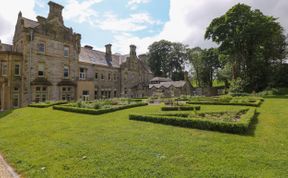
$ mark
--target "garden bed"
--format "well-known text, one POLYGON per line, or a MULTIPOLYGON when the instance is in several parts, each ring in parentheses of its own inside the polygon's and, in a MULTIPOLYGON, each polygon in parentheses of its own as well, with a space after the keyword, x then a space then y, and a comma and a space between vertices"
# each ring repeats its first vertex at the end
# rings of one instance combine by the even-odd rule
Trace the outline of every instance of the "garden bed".
POLYGON ((123 105, 112 105, 114 106, 107 107, 107 104, 105 107, 97 109, 91 108, 83 108, 71 105, 72 104, 65 105, 61 105, 53 106, 53 109, 66 111, 71 112, 81 113, 88 114, 92 114, 96 115, 101 114, 112 112, 125 109, 136 107, 143 106, 147 105, 147 103, 137 102, 139 103, 135 103, 123 105))
POLYGON ((196 110, 200 110, 201 107, 199 106, 165 106, 160 109, 163 111, 183 111, 192 110, 190 111, 196 110))
POLYGON ((257 107, 261 105, 262 101, 264 101, 264 99, 260 97, 243 96, 237 97, 228 96, 226 95, 227 96, 213 97, 192 97, 185 103, 190 104, 198 104, 217 105, 233 105, 248 106, 252 106, 257 107))
POLYGON ((29 107, 44 108, 45 108, 56 105, 66 104, 69 102, 65 101, 46 101, 48 102, 33 103, 28 105, 29 107))
POLYGON ((234 133, 238 133, 242 134, 246 133, 249 129, 254 117, 255 117, 256 109, 251 107, 250 109, 246 109, 235 112, 223 112, 189 113, 185 112, 171 113, 155 113, 143 115, 141 114, 130 114, 128 119, 133 120, 144 121, 169 125, 191 128, 196 128, 206 130, 213 130, 223 132, 234 133))

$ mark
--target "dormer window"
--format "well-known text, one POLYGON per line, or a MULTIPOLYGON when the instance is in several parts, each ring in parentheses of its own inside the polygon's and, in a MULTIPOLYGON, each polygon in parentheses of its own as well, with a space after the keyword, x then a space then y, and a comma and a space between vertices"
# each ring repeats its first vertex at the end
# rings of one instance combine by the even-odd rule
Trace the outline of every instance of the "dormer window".
POLYGON ((69 47, 65 46, 64 47, 64 57, 69 57, 69 47))
POLYGON ((82 80, 86 80, 87 69, 86 68, 82 68, 82 66, 79 70, 79 79, 82 80))

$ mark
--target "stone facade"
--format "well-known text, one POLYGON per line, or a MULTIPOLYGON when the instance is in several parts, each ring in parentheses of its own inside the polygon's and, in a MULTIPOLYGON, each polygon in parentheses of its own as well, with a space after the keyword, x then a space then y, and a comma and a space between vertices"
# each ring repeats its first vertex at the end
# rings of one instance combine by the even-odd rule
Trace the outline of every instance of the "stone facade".
MULTIPOLYGON (((153 95, 155 89, 149 85, 153 75, 146 63, 147 59, 147 55, 136 55, 136 45, 130 45, 130 51, 129 55, 112 54, 112 45, 107 43, 105 52, 95 50, 90 46, 81 47, 81 35, 77 33, 73 32, 72 28, 67 28, 64 24, 62 14, 63 6, 50 1, 49 4, 49 13, 47 18, 41 16, 37 16, 37 22, 23 17, 21 12, 19 12, 13 40, 13 45, 3 44, 0 42, 0 107, 1 110, 26 106, 30 103, 51 100, 92 100, 105 98, 122 97, 136 97, 138 98, 153 95)), ((168 89, 176 92, 173 93, 188 94, 189 86, 183 85, 181 90, 178 86, 174 86, 168 89)))
POLYGON ((9 45, 0 43, 0 60, 1 66, 0 89, 1 110, 17 107, 27 106, 30 102, 39 102, 49 100, 77 100, 81 99, 88 100, 92 100, 101 98, 124 97, 134 97, 139 96, 130 88, 140 83, 148 83, 153 76, 151 72, 147 66, 143 67, 144 63, 136 56, 136 46, 132 45, 130 55, 116 55, 112 54, 111 44, 106 45, 106 51, 104 52, 94 50, 89 46, 81 47, 81 35, 73 32, 72 28, 67 28, 64 24, 62 14, 63 6, 50 1, 49 4, 49 13, 47 18, 41 16, 37 16, 37 22, 21 16, 23 13, 19 12, 13 40, 13 45, 9 45), (14 74, 15 69, 20 71, 18 75, 14 74))
POLYGON ((185 74, 184 80, 180 81, 173 81, 170 79, 166 78, 156 77, 151 80, 150 79, 149 90, 149 96, 171 97, 178 97, 182 95, 193 95, 193 88, 191 82, 189 81, 187 71, 185 74))

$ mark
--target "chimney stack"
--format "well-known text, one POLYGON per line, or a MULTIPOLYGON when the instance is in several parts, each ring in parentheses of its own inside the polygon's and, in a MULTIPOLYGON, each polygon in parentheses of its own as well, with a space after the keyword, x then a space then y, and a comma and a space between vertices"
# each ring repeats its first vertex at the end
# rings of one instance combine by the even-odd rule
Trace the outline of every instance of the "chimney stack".
POLYGON ((106 46, 105 44, 106 51, 106 55, 112 55, 112 49, 111 51, 112 44, 107 44, 106 46))
POLYGON ((49 9, 48 20, 55 19, 53 18, 58 18, 58 19, 62 24, 64 23, 63 20, 62 11, 64 7, 61 5, 51 1, 50 0, 48 4, 50 8, 49 9))
POLYGON ((107 44, 106 46, 105 44, 106 51, 106 55, 105 53, 106 58, 108 61, 112 61, 112 49, 111 51, 112 44, 107 44))
POLYGON ((136 46, 134 45, 130 45, 130 56, 136 56, 136 46))

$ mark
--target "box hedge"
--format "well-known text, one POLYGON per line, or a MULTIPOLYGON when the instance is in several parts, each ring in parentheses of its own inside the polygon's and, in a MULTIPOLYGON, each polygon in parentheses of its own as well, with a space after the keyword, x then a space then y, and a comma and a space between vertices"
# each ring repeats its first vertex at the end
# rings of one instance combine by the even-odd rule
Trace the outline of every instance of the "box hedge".
POLYGON ((161 110, 164 111, 183 111, 196 110, 200 110, 200 106, 164 106, 166 107, 162 107, 161 110))
POLYGON ((246 103, 236 102, 229 102, 213 101, 189 101, 185 103, 189 104, 196 104, 211 105, 233 105, 248 106, 252 106, 256 107, 261 106, 259 105, 263 102, 260 100, 258 100, 252 103, 248 103, 244 102, 246 103))
POLYGON ((30 107, 42 108, 46 108, 52 106, 64 104, 66 104, 69 102, 65 101, 55 101, 57 102, 52 101, 54 102, 50 102, 44 103, 46 102, 40 103, 34 103, 27 105, 30 107))
POLYGON ((202 118, 192 118, 186 117, 170 116, 152 115, 130 114, 129 117, 130 120, 146 121, 149 122, 158 123, 183 127, 192 128, 196 128, 206 130, 213 130, 223 132, 234 133, 238 133, 242 134, 246 133, 249 129, 256 112, 256 108, 251 108, 243 115, 242 115, 239 121, 235 122, 216 121, 214 120, 202 118))
POLYGON ((66 111, 71 112, 81 113, 88 114, 92 114, 96 115, 101 114, 112 112, 125 109, 136 107, 143 106, 147 105, 147 103, 136 103, 134 104, 125 105, 121 106, 108 108, 102 109, 98 109, 82 108, 76 107, 65 105, 61 105, 53 106, 53 109, 66 111))

